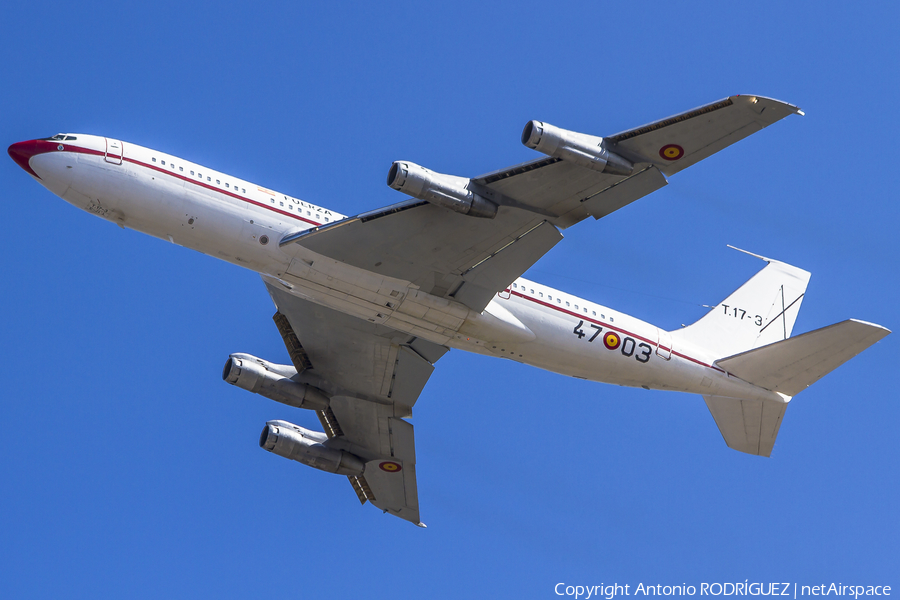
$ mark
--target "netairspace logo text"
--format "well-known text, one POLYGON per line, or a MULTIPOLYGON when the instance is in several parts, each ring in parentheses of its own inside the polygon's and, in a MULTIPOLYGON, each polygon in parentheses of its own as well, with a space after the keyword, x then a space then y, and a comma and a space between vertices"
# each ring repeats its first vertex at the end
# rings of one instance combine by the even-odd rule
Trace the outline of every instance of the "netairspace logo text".
POLYGON ((618 596, 784 596, 796 599, 801 596, 837 596, 852 597, 856 600, 863 596, 890 596, 891 587, 882 585, 846 585, 839 583, 812 585, 799 585, 795 583, 759 583, 747 580, 743 582, 701 583, 697 585, 679 584, 675 585, 651 584, 640 583, 635 586, 631 584, 620 584, 578 585, 562 582, 555 585, 554 591, 557 596, 566 596, 579 600, 601 599, 612 600, 618 596))

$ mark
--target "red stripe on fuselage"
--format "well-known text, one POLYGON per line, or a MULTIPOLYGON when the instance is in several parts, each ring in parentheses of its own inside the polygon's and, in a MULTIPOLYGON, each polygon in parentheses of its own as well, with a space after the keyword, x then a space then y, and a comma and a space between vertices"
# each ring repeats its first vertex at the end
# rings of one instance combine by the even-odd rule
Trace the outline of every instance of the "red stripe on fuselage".
MULTIPOLYGON (((191 183, 205 189, 219 193, 277 213, 292 218, 317 226, 324 224, 306 218, 297 214, 291 213, 235 193, 215 187, 215 186, 194 179, 190 177, 173 172, 160 166, 149 164, 126 156, 122 156, 122 161, 132 163, 173 177, 180 180, 191 183)), ((91 149, 75 146, 65 146, 65 151, 106 157, 107 153, 91 149)), ((119 155, 114 155, 114 159, 119 159, 119 155)))
MULTIPOLYGON (((554 305, 513 290, 507 289, 503 291, 521 298, 565 314, 585 320, 640 340, 655 346, 659 347, 658 341, 656 342, 605 322, 568 310, 560 306, 554 305)), ((697 364, 704 367, 713 369, 720 372, 725 373, 725 371, 717 366, 708 364, 694 358, 675 351, 671 348, 667 348, 663 346, 662 348, 679 357, 697 364)))

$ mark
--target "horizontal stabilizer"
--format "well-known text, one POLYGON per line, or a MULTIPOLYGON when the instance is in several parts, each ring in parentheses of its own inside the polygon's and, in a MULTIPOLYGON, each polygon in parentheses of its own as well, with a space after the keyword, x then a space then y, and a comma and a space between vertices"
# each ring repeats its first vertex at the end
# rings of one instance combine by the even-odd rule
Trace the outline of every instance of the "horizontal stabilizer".
POLYGON ((726 443, 730 448, 753 455, 770 456, 788 403, 763 400, 747 400, 716 396, 704 396, 707 405, 726 443))
POLYGON ((730 373, 754 385, 789 396, 794 396, 890 333, 888 329, 881 326, 856 320, 848 320, 842 322, 719 360, 715 364, 730 373))

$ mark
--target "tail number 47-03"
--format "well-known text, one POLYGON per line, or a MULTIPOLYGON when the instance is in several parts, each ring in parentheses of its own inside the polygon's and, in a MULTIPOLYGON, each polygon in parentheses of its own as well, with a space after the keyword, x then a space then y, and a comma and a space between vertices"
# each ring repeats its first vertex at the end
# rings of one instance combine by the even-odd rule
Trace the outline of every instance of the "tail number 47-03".
MULTIPOLYGON (((647 363, 652 353, 652 347, 648 344, 644 342, 638 343, 631 337, 627 336, 623 337, 620 342, 618 333, 609 332, 607 335, 610 339, 604 339, 604 345, 611 350, 619 349, 622 355, 629 357, 634 356, 637 361, 643 363, 647 363)), ((590 331, 586 332, 583 330, 584 324, 584 320, 580 320, 573 330, 573 334, 580 340, 585 338, 590 331)), ((601 333, 603 328, 597 324, 589 323, 589 328, 594 330, 592 334, 586 341, 593 342, 601 333)))

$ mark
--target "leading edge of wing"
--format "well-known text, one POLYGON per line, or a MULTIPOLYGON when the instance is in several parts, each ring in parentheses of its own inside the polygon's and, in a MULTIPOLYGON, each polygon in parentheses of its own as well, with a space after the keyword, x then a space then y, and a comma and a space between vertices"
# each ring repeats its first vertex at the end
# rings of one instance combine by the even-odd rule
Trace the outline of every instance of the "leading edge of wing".
POLYGON ((754 104, 760 101, 784 108, 784 114, 771 121, 773 123, 788 114, 798 114, 802 116, 805 114, 799 107, 776 99, 758 95, 737 94, 690 110, 609 136, 604 138, 618 143, 627 139, 648 133, 664 127, 734 105, 739 98, 743 98, 754 104))

